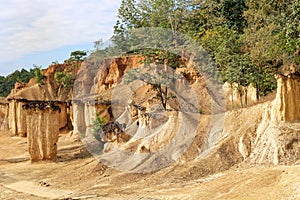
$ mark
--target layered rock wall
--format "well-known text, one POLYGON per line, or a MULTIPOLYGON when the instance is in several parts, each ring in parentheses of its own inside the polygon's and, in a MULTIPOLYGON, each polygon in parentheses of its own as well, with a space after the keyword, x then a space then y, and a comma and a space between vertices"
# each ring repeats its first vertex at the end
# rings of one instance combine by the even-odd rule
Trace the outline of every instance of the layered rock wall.
POLYGON ((263 114, 261 123, 260 123, 256 132, 256 137, 253 143, 255 147, 251 155, 252 162, 260 164, 262 163, 283 164, 290 164, 300 159, 300 113, 300 107, 299 103, 300 97, 300 77, 295 75, 287 75, 289 76, 277 75, 277 89, 276 98, 268 108, 266 108, 263 114))

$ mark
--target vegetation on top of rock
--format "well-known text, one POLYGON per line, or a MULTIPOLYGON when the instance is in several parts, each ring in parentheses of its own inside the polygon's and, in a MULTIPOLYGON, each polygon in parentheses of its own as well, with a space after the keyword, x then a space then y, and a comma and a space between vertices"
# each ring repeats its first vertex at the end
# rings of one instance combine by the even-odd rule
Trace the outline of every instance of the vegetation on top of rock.
POLYGON ((70 58, 64 61, 65 62, 82 62, 86 57, 87 56, 87 52, 85 52, 87 51, 77 50, 70 53, 70 58))
POLYGON ((8 96, 11 91, 14 87, 15 83, 18 82, 27 83, 30 79, 34 77, 34 73, 35 69, 31 69, 28 71, 25 69, 24 69, 19 70, 21 71, 17 70, 11 74, 5 77, 4 76, 0 76, 0 95, 1 97, 5 97, 8 96))
POLYGON ((43 73, 42 75, 41 67, 37 66, 35 66, 34 72, 34 76, 36 83, 40 84, 44 84, 43 81, 46 77, 43 73))
POLYGON ((69 73, 63 72, 56 72, 54 76, 56 82, 59 87, 62 87, 65 88, 68 92, 69 90, 73 84, 75 79, 74 75, 69 73))

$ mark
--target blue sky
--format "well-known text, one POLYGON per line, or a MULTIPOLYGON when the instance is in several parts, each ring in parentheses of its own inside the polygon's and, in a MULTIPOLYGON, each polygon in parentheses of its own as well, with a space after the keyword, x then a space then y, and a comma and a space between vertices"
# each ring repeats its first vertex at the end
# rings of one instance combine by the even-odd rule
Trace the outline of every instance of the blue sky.
POLYGON ((40 65, 45 68, 54 61, 62 62, 69 57, 70 52, 77 50, 91 50, 93 47, 93 42, 101 38, 106 42, 112 35, 117 16, 117 12, 122 0, 1 0, 0 25, 0 75, 6 75, 17 69, 25 68, 26 69, 32 68, 33 64, 40 65))

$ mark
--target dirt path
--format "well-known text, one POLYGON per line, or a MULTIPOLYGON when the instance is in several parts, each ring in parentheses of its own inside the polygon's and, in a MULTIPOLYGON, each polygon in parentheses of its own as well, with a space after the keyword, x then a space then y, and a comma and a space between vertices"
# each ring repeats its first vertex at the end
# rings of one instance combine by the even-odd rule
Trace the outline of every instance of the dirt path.
MULTIPOLYGON (((300 199, 300 175, 299 177, 300 166, 284 166, 264 167, 242 168, 233 168, 224 172, 205 177, 201 177, 190 180, 189 177, 169 176, 168 175, 172 169, 166 169, 150 174, 128 174, 107 168, 99 163, 83 149, 82 145, 78 142, 73 142, 64 136, 60 138, 59 145, 59 158, 57 163, 44 163, 33 164, 25 160, 26 156, 26 139, 11 137, 3 132, 0 142, 1 159, 0 164, 0 199, 27 199, 31 200, 42 199, 157 199, 221 199, 295 199, 300 199)), ((181 167, 184 171, 188 163, 181 167)))

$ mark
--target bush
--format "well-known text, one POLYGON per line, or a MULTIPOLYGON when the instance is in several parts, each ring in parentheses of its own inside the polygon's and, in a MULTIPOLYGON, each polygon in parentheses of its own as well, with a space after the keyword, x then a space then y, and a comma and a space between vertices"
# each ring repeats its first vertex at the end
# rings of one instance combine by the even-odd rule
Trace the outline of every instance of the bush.
POLYGON ((37 83, 39 84, 43 84, 43 79, 47 77, 46 76, 42 74, 41 69, 40 67, 36 66, 35 65, 34 73, 34 77, 37 83))
POLYGON ((96 139, 101 142, 101 137, 99 133, 99 132, 103 126, 107 123, 105 118, 100 116, 99 117, 99 113, 97 113, 94 121, 93 128, 93 134, 96 139))
POLYGON ((63 72, 56 72, 54 76, 56 83, 60 86, 64 87, 68 91, 70 88, 74 83, 74 76, 71 74, 70 74, 63 72))

